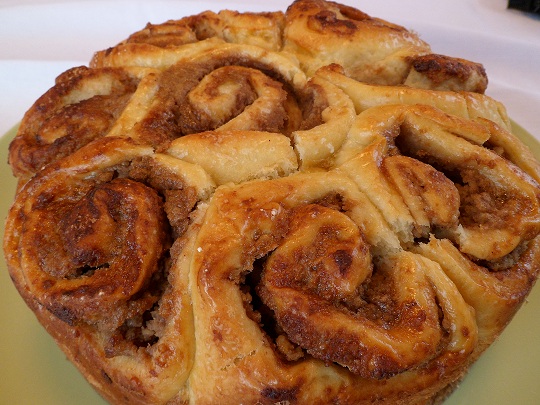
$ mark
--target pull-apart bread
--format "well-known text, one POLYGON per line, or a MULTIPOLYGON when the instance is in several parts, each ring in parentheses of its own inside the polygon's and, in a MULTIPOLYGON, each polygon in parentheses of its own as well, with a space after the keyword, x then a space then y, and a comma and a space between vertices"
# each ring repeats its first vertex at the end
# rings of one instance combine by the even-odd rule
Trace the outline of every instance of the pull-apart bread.
POLYGON ((319 0, 297 0, 285 12, 243 13, 233 11, 207 12, 146 27, 115 46, 96 53, 88 66, 76 67, 60 75, 53 86, 26 113, 9 151, 9 162, 18 181, 17 193, 7 220, 4 247, 9 272, 21 296, 78 369, 104 398, 114 404, 429 404, 443 401, 477 358, 497 338, 523 302, 538 276, 540 253, 539 163, 513 132, 503 104, 483 94, 488 80, 481 64, 436 54, 414 32, 341 4, 319 0))

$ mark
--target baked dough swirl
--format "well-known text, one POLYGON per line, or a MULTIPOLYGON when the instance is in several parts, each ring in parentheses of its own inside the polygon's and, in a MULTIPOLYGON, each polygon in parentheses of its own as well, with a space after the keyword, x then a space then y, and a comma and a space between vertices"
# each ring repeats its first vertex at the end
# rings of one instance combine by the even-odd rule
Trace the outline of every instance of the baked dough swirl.
POLYGON ((463 90, 483 93, 487 86, 487 77, 483 67, 479 64, 465 60, 431 53, 431 48, 414 33, 401 26, 368 15, 352 7, 333 2, 317 0, 295 1, 287 10, 284 32, 284 51, 292 52, 298 55, 301 64, 310 75, 318 69, 333 63, 341 65, 347 76, 359 81, 375 84, 392 85, 405 84, 412 87, 456 91, 463 90))
POLYGON ((207 174, 198 167, 163 154, 155 154, 152 148, 127 138, 105 137, 88 144, 64 159, 50 165, 31 180, 18 194, 6 227, 5 249, 8 267, 21 269, 14 277, 14 281, 25 300, 74 362, 91 377, 94 384, 104 389, 114 383, 122 385, 130 397, 140 401, 144 391, 145 401, 159 403, 178 393, 190 367, 192 341, 190 331, 191 312, 183 278, 170 270, 180 255, 175 255, 187 238, 186 231, 192 221, 189 216, 198 202, 207 198, 215 186, 207 174), (184 357, 175 357, 178 351, 185 353, 184 357), (71 345, 70 340, 78 340, 78 346, 71 345))
POLYGON ((230 396, 239 395, 249 403, 273 403, 285 400, 301 403, 326 403, 331 402, 360 403, 376 396, 394 404, 403 393, 398 387, 405 380, 408 387, 430 397, 429 382, 441 377, 437 370, 443 366, 451 376, 460 368, 455 366, 468 357, 475 348, 477 331, 472 310, 436 263, 401 249, 398 241, 380 214, 362 192, 353 187, 349 177, 335 172, 293 175, 268 182, 256 181, 218 189, 206 213, 207 221, 198 234, 191 278, 197 342, 205 342, 196 353, 195 365, 190 378, 190 386, 202 403, 227 401, 230 396), (245 382, 239 387, 234 384, 217 384, 222 379, 245 382))
POLYGON ((330 404, 433 404, 443 400, 487 347, 498 337, 528 295, 540 271, 540 163, 515 135, 503 104, 483 94, 487 81, 483 67, 473 62, 436 54, 414 32, 341 4, 319 0, 297 0, 286 10, 266 13, 208 12, 147 26, 115 46, 96 53, 88 66, 69 70, 28 110, 10 147, 9 162, 20 183, 5 226, 4 251, 10 274, 23 299, 70 359, 104 398, 114 404, 330 404))
POLYGON ((20 178, 28 178, 48 164, 57 159, 68 155, 82 146, 107 133, 123 110, 140 81, 148 71, 143 69, 114 68, 106 69, 91 69, 83 66, 69 70, 58 77, 54 86, 36 101, 32 107, 24 116, 19 134, 10 145, 10 163, 16 176, 20 178), (93 116, 92 122, 88 122, 87 115, 93 116))
POLYGON ((482 260, 496 260, 512 252, 520 243, 531 239, 539 230, 538 216, 539 212, 537 183, 528 175, 516 169, 516 166, 489 149, 479 146, 490 138, 490 127, 486 127, 480 122, 469 121, 445 114, 431 107, 418 105, 413 107, 395 106, 374 107, 360 114, 336 160, 336 164, 351 174, 366 193, 371 196, 405 243, 416 237, 427 237, 431 231, 452 238, 464 253, 482 260), (358 144, 370 143, 358 153, 358 144), (407 210, 411 216, 407 219, 407 210))
POLYGON ((487 87, 487 75, 482 65, 463 59, 432 53, 430 46, 416 34, 403 27, 381 19, 372 17, 350 6, 322 0, 295 0, 285 12, 245 13, 223 10, 218 13, 208 11, 178 20, 170 20, 162 24, 148 24, 144 29, 133 34, 115 46, 103 51, 97 52, 92 60, 92 66, 122 66, 134 64, 138 66, 157 65, 162 66, 179 57, 189 58, 197 47, 209 48, 222 42, 252 45, 275 52, 282 52, 298 59, 303 70, 311 77, 319 68, 335 63, 343 67, 346 75, 356 80, 373 84, 394 85, 403 84, 417 88, 484 93, 487 87))

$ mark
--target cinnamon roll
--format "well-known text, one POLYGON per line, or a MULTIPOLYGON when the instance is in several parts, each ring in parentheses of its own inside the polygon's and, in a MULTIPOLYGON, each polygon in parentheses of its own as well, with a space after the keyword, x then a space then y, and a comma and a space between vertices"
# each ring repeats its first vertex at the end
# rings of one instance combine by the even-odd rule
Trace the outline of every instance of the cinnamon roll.
POLYGON ((284 16, 282 12, 255 13, 241 13, 229 10, 222 10, 217 13, 210 11, 206 11, 196 15, 185 17, 179 20, 170 20, 160 24, 149 24, 143 29, 132 34, 126 39, 115 46, 105 50, 96 52, 90 64, 94 66, 105 66, 149 63, 155 66, 157 61, 168 59, 155 58, 159 55, 182 55, 187 58, 193 51, 202 48, 211 47, 223 42, 253 45, 272 51, 279 51, 282 47, 282 33, 284 21, 284 16), (151 61, 143 57, 152 55, 151 61))
POLYGON ((431 53, 431 47, 416 34, 406 28, 367 14, 350 6, 323 0, 295 0, 285 12, 246 13, 224 10, 217 13, 209 11, 160 24, 150 24, 113 47, 95 53, 91 63, 93 67, 134 65, 141 66, 160 66, 170 63, 171 59, 188 58, 200 48, 208 49, 222 42, 254 45, 275 52, 281 52, 298 60, 303 70, 310 76, 319 68, 335 63, 343 67, 346 75, 356 80, 373 84, 396 85, 403 84, 417 88, 484 93, 487 87, 487 76, 483 65, 465 59, 431 53))
POLYGON ((189 229, 198 222, 193 210, 212 193, 215 185, 201 168, 165 155, 155 154, 151 147, 139 144, 128 138, 107 137, 96 140, 40 172, 18 194, 6 226, 5 250, 8 268, 20 270, 12 274, 14 282, 23 297, 68 356, 103 393, 113 386, 116 394, 104 395, 111 400, 161 403, 178 394, 192 367, 194 344, 191 306, 187 288, 187 275, 180 271, 185 246, 192 243, 189 229))
MULTIPOLYGON (((356 113, 360 113, 368 108, 388 104, 403 104, 412 105, 417 104, 430 105, 450 114, 470 119, 479 119, 484 118, 506 129, 511 131, 511 123, 504 106, 498 101, 488 96, 474 92, 441 90, 441 89, 420 88, 409 86, 379 86, 357 81, 346 76, 341 65, 331 64, 318 70, 317 75, 329 81, 340 88, 350 97, 354 104, 356 113)), ((531 154, 524 150, 523 154, 531 154)))
POLYGON ((416 391, 417 398, 428 398, 432 393, 432 383, 440 378, 438 367, 446 368, 446 378, 457 375, 460 364, 467 360, 476 347, 477 329, 472 310, 438 264, 421 256, 402 250, 398 241, 378 211, 344 174, 331 171, 324 173, 301 174, 265 182, 257 181, 217 189, 206 214, 207 221, 200 230, 193 264, 192 289, 197 341, 204 342, 197 352, 190 380, 190 388, 201 403, 226 402, 236 394, 249 403, 273 403, 284 401, 295 403, 368 403, 374 398, 384 398, 387 403, 397 403, 409 390, 416 391))
POLYGON ((378 18, 374 18, 355 8, 337 3, 320 0, 301 0, 294 3, 287 9, 284 33, 284 50, 296 54, 305 70, 311 74, 321 67, 334 63, 343 67, 346 75, 358 81, 376 84, 391 85, 405 84, 413 87, 444 90, 462 90, 483 93, 487 86, 487 76, 482 65, 462 59, 443 55, 432 54, 430 46, 417 35, 403 27, 378 18))
POLYGON ((69 70, 58 77, 54 86, 36 101, 24 116, 17 136, 10 145, 10 163, 14 173, 19 178, 29 178, 48 164, 75 151, 82 146, 108 133, 118 117, 120 116, 140 82, 150 71, 143 69, 112 68, 108 69, 90 69, 83 66, 69 70), (92 122, 88 121, 87 116, 92 116, 92 122))
POLYGON ((320 0, 297 0, 286 10, 264 13, 208 12, 147 26, 111 48, 96 52, 88 67, 76 67, 60 75, 53 87, 28 110, 10 147, 9 162, 19 183, 5 226, 4 251, 10 275, 22 297, 67 356, 105 400, 115 404, 327 404, 436 404, 444 399, 511 320, 533 287, 540 270, 540 163, 516 136, 503 104, 483 94, 488 80, 481 64, 431 53, 430 46, 409 30, 342 4, 320 0))

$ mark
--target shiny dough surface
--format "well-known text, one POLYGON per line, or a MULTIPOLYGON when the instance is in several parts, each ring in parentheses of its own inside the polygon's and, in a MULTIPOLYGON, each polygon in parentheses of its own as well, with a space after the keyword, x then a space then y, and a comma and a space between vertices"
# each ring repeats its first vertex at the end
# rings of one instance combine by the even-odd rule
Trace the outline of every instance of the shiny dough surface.
POLYGON ((338 3, 319 0, 297 0, 285 12, 241 13, 230 10, 212 11, 147 26, 112 47, 96 52, 89 64, 63 72, 52 87, 28 110, 9 149, 9 163, 19 184, 6 223, 3 252, 16 289, 57 344, 102 397, 115 404, 328 404, 433 404, 443 401, 482 353, 496 340, 529 294, 538 276, 540 252, 540 164, 513 132, 503 104, 485 95, 487 76, 482 64, 435 53, 415 32, 338 3))

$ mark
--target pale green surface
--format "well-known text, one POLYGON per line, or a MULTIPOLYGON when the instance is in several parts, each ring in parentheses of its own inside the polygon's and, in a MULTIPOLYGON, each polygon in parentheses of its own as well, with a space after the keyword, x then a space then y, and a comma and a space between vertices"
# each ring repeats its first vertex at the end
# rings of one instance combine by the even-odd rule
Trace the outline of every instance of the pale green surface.
MULTIPOLYGON (((65 357, 40 325, 19 296, 12 284, 2 254, 0 262, 0 405, 62 405, 66 404, 89 405, 105 404, 65 357)), ((521 405, 540 404, 540 318, 535 314, 540 308, 540 286, 533 291, 528 300, 495 344, 491 346, 475 365, 455 393, 446 401, 444 405, 521 405)), ((2 216, 0 232, 4 235, 4 220, 14 195, 15 182, 7 165, 7 147, 13 135, 12 131, 0 139, 0 212, 2 216)), ((540 144, 530 135, 517 126, 515 131, 533 150, 536 156, 540 157, 540 144)))
MULTIPOLYGON (((72 364, 68 361, 52 339, 37 321, 33 313, 28 309, 11 282, 2 252, 0 256, 0 405, 98 405, 106 403, 89 385, 72 364)), ((0 212, 2 217, 0 230, 3 240, 4 230, 4 222, 15 192, 16 183, 6 162, 8 145, 14 134, 14 130, 0 138, 0 212)))

